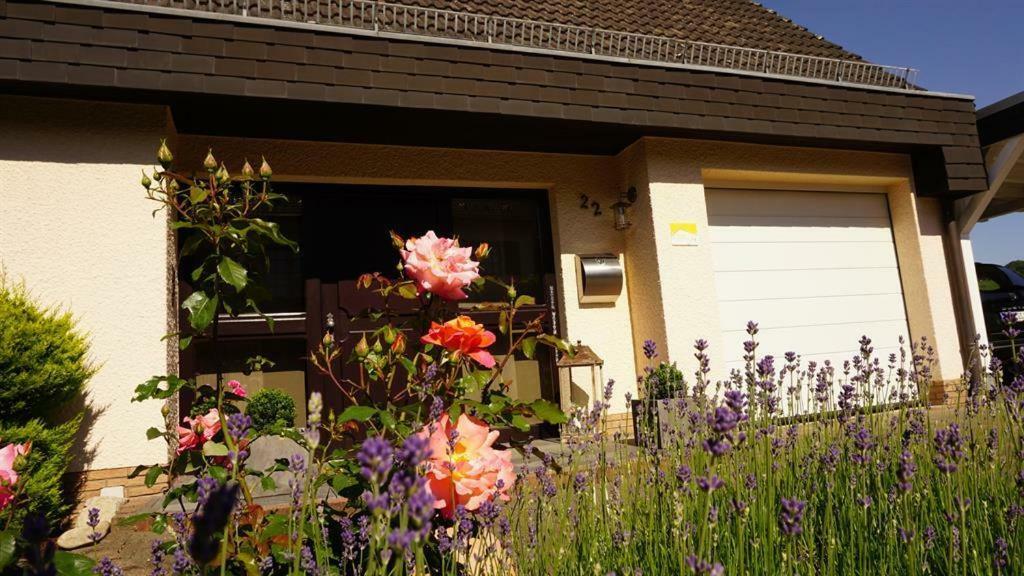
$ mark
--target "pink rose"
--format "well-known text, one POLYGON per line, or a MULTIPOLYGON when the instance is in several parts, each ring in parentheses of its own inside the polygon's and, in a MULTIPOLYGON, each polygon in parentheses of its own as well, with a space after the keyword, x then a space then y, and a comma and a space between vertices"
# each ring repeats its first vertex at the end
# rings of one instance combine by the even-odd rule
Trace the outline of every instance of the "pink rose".
POLYGON ((247 392, 240 382, 236 380, 231 380, 227 382, 228 390, 231 393, 241 398, 247 398, 247 392))
POLYGON ((400 250, 404 263, 404 269, 407 276, 416 282, 420 291, 428 291, 445 300, 458 300, 468 298, 463 289, 479 277, 479 263, 472 259, 472 249, 459 247, 458 239, 440 238, 432 231, 428 231, 423 237, 407 239, 404 250, 400 250))
POLYGON ((24 444, 9 444, 0 448, 0 510, 5 509, 11 502, 14 498, 14 486, 18 483, 19 476, 14 467, 15 462, 19 456, 24 456, 28 454, 31 447, 30 443, 24 444))
POLYGON ((179 441, 177 451, 179 455, 186 451, 197 448, 214 437, 222 429, 218 410, 214 408, 204 415, 193 418, 187 417, 183 419, 189 427, 178 426, 179 441))
POLYGON ((445 518, 452 518, 457 506, 462 505, 468 511, 475 511, 486 501, 497 498, 505 501, 509 500, 508 491, 516 481, 510 451, 492 448, 500 433, 491 430, 483 421, 465 414, 460 415, 457 424, 453 426, 448 415, 444 414, 431 426, 425 427, 419 434, 428 439, 431 455, 428 461, 427 479, 429 488, 435 499, 435 507, 445 518), (454 432, 455 440, 451 441, 454 432))

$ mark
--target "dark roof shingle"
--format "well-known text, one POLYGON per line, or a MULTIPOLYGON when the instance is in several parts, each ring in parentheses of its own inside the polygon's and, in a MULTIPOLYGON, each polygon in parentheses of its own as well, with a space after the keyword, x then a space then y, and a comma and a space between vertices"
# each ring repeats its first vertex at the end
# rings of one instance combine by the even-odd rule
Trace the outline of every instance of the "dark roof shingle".
POLYGON ((749 0, 395 0, 403 4, 606 29, 610 30, 676 38, 686 40, 841 59, 862 60, 859 56, 811 32, 772 10, 749 0))

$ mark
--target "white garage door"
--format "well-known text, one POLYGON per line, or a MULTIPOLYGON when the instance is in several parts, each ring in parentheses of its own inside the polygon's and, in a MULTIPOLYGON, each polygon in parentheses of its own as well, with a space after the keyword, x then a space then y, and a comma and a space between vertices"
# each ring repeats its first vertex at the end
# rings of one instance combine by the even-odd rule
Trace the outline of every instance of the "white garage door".
POLYGON ((746 321, 755 320, 761 327, 759 354, 774 354, 779 366, 786 351, 798 352, 805 361, 829 359, 838 366, 858 353, 860 336, 869 335, 884 364, 889 354, 899 349, 898 338, 908 334, 904 301, 887 202, 885 194, 752 190, 708 189, 707 198, 715 276, 728 369, 741 368, 746 321))

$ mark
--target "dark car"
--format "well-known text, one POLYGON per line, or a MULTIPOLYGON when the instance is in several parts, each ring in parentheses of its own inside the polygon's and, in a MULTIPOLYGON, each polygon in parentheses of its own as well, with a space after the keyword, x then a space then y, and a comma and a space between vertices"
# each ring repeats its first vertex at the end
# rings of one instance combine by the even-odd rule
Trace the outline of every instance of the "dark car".
MULTIPOLYGON (((1004 333, 1005 325, 1003 319, 1004 315, 1016 315, 1018 329, 1024 330, 1024 277, 1007 267, 991 264, 977 263, 976 267, 986 327, 991 346, 995 355, 1005 362, 1013 355, 1009 340, 1004 333)), ((1015 344, 1019 348, 1024 344, 1024 337, 1018 337, 1015 344)))

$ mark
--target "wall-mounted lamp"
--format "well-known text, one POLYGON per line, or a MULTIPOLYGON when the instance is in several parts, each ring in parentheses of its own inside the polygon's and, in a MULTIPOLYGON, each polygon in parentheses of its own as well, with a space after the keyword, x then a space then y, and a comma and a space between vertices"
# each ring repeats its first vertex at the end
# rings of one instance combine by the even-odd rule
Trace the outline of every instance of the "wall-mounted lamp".
POLYGON ((616 230, 627 230, 632 224, 628 218, 626 210, 636 202, 637 198, 637 192, 636 188, 631 186, 627 191, 620 195, 619 200, 611 206, 613 210, 614 218, 614 226, 616 230))

